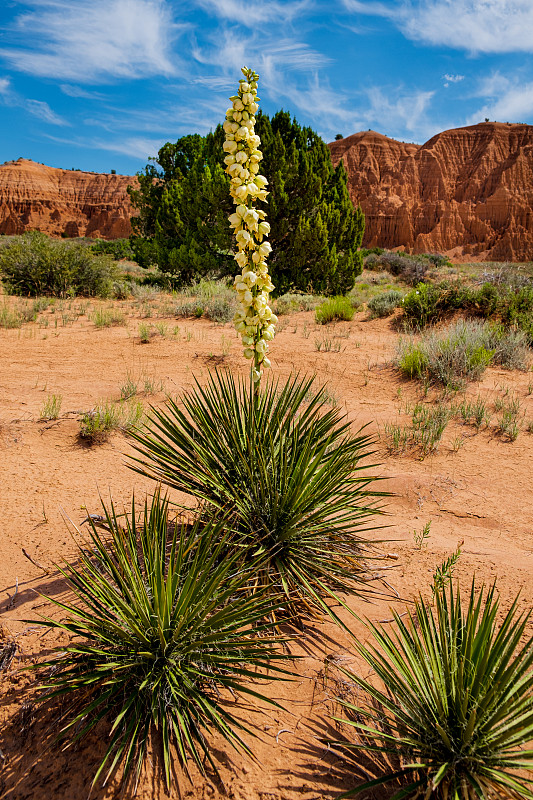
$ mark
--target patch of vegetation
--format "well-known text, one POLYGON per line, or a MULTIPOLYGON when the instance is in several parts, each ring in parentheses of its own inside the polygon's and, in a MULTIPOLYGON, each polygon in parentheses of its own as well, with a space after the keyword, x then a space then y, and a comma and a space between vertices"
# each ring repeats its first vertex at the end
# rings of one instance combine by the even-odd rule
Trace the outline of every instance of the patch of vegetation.
POLYGON ((124 313, 118 309, 101 308, 94 311, 93 320, 96 328, 100 328, 126 325, 126 318, 124 313))
POLYGON ((315 317, 318 324, 326 324, 333 321, 343 320, 348 321, 352 320, 354 313, 354 309, 349 299, 344 296, 336 296, 327 299, 315 309, 315 317))
POLYGON ((377 318, 389 316, 401 305, 403 294, 400 290, 391 289, 370 299, 367 305, 370 312, 371 318, 377 318))
POLYGON ((493 363, 508 368, 526 369, 529 357, 524 335, 517 331, 506 329, 502 326, 474 320, 462 320, 441 331, 424 333, 419 342, 400 340, 399 347, 398 367, 407 378, 417 378, 441 384, 450 389, 457 390, 463 387, 467 381, 479 380, 487 367, 493 363))
POLYGON ((279 704, 257 693, 256 681, 283 677, 278 663, 287 657, 279 651, 280 638, 272 635, 273 621, 268 620, 276 606, 262 592, 246 596, 242 591, 243 576, 236 554, 229 555, 225 547, 225 521, 182 523, 171 518, 168 501, 157 492, 153 500, 140 514, 133 499, 130 513, 117 514, 113 505, 104 508, 101 523, 88 518, 90 548, 80 547, 76 561, 59 568, 75 598, 66 604, 51 600, 61 611, 61 620, 47 619, 37 624, 71 634, 72 642, 56 648, 51 658, 38 666, 47 670, 39 702, 43 704, 62 698, 60 737, 69 747, 98 725, 105 733, 106 751, 94 777, 93 786, 102 775, 107 779, 119 766, 135 787, 147 758, 157 758, 168 789, 173 778, 172 759, 175 751, 185 768, 189 756, 203 774, 208 764, 218 773, 208 734, 217 732, 228 745, 252 754, 240 733, 251 732, 221 699, 225 691, 259 699, 274 707, 279 704))
POLYGON ((398 455, 404 452, 412 450, 419 450, 422 458, 423 458, 437 450, 445 430, 453 415, 453 409, 440 402, 436 406, 418 403, 411 412, 411 426, 388 424, 384 425, 384 432, 387 449, 389 453, 398 455))
POLYGON ((348 716, 340 721, 357 732, 357 741, 344 740, 334 744, 356 763, 361 750, 369 756, 365 761, 365 770, 370 779, 342 796, 367 793, 382 785, 391 785, 396 798, 434 797, 467 800, 475 798, 529 798, 533 752, 529 747, 533 725, 533 696, 531 675, 533 666, 533 639, 523 640, 531 613, 518 614, 518 597, 500 622, 498 598, 493 584, 484 597, 483 589, 477 594, 473 582, 467 605, 463 608, 460 592, 450 583, 446 590, 436 590, 434 599, 435 607, 419 597, 414 609, 401 616, 393 608, 394 628, 368 623, 372 639, 367 645, 354 644, 377 680, 370 681, 345 669, 340 670, 347 679, 366 693, 369 702, 359 706, 338 697, 348 716))
POLYGON ((135 260, 135 255, 130 243, 129 239, 118 239, 110 240, 98 239, 91 246, 92 253, 101 254, 111 255, 115 261, 123 259, 135 260))
POLYGON ((62 404, 62 395, 51 394, 53 395, 48 396, 42 407, 40 414, 40 420, 56 420, 59 416, 62 404))
POLYGON ((315 309, 320 302, 323 302, 323 298, 313 295, 307 294, 287 293, 275 299, 275 305, 274 309, 277 315, 285 315, 302 311, 307 311, 315 309))
POLYGON ((45 234, 30 231, 0 249, 0 274, 9 293, 28 296, 36 296, 43 295, 61 297, 80 295, 108 297, 113 293, 113 281, 117 278, 117 271, 112 260, 106 256, 98 256, 82 243, 50 240, 45 234))
POLYGON ((310 379, 292 378, 282 385, 278 380, 265 385, 255 400, 247 380, 235 380, 230 374, 218 373, 210 376, 207 384, 182 395, 178 400, 168 400, 164 409, 153 409, 144 430, 132 432, 139 455, 132 463, 132 469, 201 501, 205 513, 218 514, 222 509, 230 518, 233 535, 227 547, 237 550, 245 564, 262 555, 253 585, 284 596, 282 615, 299 616, 310 611, 330 610, 325 601, 346 590, 366 593, 370 548, 360 529, 368 530, 376 510, 371 498, 381 493, 371 491, 374 478, 361 473, 363 461, 371 454, 372 437, 361 432, 354 436, 338 408, 329 408, 321 392, 312 397, 310 379))
POLYGON ((111 433, 115 431, 127 431, 137 425, 144 415, 144 408, 142 402, 135 402, 117 405, 107 401, 102 401, 92 410, 83 414, 80 420, 80 437, 92 444, 99 444, 107 441, 111 433))

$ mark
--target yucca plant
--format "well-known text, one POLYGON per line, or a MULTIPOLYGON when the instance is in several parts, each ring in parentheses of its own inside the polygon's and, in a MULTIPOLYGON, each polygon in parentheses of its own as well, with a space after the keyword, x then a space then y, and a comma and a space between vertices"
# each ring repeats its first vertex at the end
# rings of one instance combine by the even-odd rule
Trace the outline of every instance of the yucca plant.
POLYGON ((229 551, 237 551, 245 564, 262 557, 252 587, 266 587, 276 596, 281 592, 285 595, 284 610, 292 615, 329 608, 325 601, 344 591, 367 591, 372 548, 364 533, 377 511, 375 504, 379 493, 370 489, 375 478, 361 473, 363 460, 372 455, 372 437, 361 431, 352 436, 348 422, 339 409, 329 407, 324 391, 312 392, 313 379, 292 377, 287 382, 269 381, 258 394, 246 380, 236 380, 229 374, 216 373, 202 386, 182 395, 178 403, 170 399, 164 409, 153 409, 146 427, 133 433, 139 455, 130 466, 137 471, 195 498, 212 514, 226 513, 235 532, 227 544, 229 551))
POLYGON ((346 671, 346 676, 369 695, 371 701, 363 708, 341 700, 348 711, 348 719, 340 720, 358 729, 358 743, 341 743, 344 748, 377 753, 377 776, 343 795, 348 798, 382 784, 397 784, 391 798, 439 798, 449 800, 532 798, 533 778, 528 776, 533 767, 533 641, 522 638, 531 614, 517 612, 517 597, 501 622, 497 622, 499 601, 493 584, 484 597, 484 588, 477 594, 473 581, 467 608, 463 609, 459 588, 455 592, 452 584, 436 593, 434 608, 420 598, 404 619, 394 612, 395 632, 390 632, 382 626, 368 624, 374 641, 368 646, 357 644, 358 651, 379 679, 371 682, 346 671))
POLYGON ((129 513, 118 516, 112 503, 97 520, 91 519, 89 537, 77 560, 61 569, 76 599, 68 604, 50 600, 62 611, 62 620, 44 619, 40 624, 70 633, 70 644, 58 648, 52 658, 38 667, 46 669, 40 701, 52 704, 56 698, 63 698, 60 734, 67 746, 107 719, 110 732, 108 748, 93 781, 121 766, 124 778, 138 780, 152 737, 158 739, 166 785, 170 785, 174 752, 185 766, 190 757, 202 771, 206 761, 217 770, 210 751, 209 732, 219 732, 230 745, 251 754, 240 733, 248 728, 227 709, 226 702, 237 691, 273 704, 253 688, 259 678, 282 678, 280 638, 265 635, 273 623, 266 621, 272 610, 272 598, 242 593, 243 574, 235 556, 226 555, 223 522, 180 524, 170 522, 168 500, 156 494, 150 506, 146 502, 138 523, 134 499, 129 513))

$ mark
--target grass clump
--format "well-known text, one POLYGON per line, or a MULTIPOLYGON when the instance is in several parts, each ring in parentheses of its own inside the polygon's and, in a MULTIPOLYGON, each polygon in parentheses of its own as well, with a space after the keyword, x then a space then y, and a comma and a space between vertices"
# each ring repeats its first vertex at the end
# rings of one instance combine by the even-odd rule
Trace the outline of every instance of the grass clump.
POLYGON ((39 667, 47 668, 40 704, 63 700, 60 735, 70 746, 98 725, 105 732, 106 752, 92 783, 122 767, 125 778, 137 782, 148 757, 158 758, 167 788, 172 783, 174 753, 185 766, 190 758, 203 773, 207 763, 217 771, 209 735, 216 731, 231 747, 252 753, 241 737, 241 732, 252 733, 233 713, 235 691, 277 705, 257 692, 255 682, 268 676, 269 681, 281 677, 279 639, 270 635, 272 603, 260 593, 247 597, 242 591, 243 576, 235 555, 229 557, 224 547, 226 523, 198 521, 181 525, 170 516, 168 501, 156 494, 150 506, 146 502, 140 514, 133 500, 130 512, 118 515, 113 505, 104 506, 102 521, 89 520, 89 534, 75 562, 60 568, 75 598, 69 603, 50 600, 61 609, 61 620, 45 619, 39 624, 71 634, 71 643, 56 648, 54 655, 39 667))
POLYGON ((40 419, 45 421, 56 420, 59 416, 62 404, 62 395, 51 394, 53 395, 48 396, 42 407, 40 414, 40 419))
POLYGON ((311 391, 313 379, 290 378, 284 385, 277 381, 266 384, 257 397, 246 380, 236 380, 229 374, 218 373, 211 375, 205 388, 200 385, 160 409, 153 409, 144 430, 132 432, 139 455, 131 465, 138 472, 202 502, 205 513, 227 512, 234 534, 228 546, 238 551, 245 565, 261 554, 254 585, 285 596, 281 613, 293 616, 329 609, 325 601, 344 591, 368 592, 369 541, 363 535, 376 512, 374 498, 381 494, 370 489, 375 478, 361 473, 363 460, 371 455, 372 437, 361 432, 354 436, 338 408, 327 408, 329 398, 311 391))
POLYGON ((80 437, 92 444, 105 442, 113 431, 126 431, 138 424, 144 413, 144 408, 142 402, 134 402, 116 405, 110 402, 105 401, 100 403, 92 410, 83 414, 80 420, 80 437))
POLYGON ((334 321, 340 320, 351 321, 354 314, 354 309, 349 298, 341 295, 329 298, 319 305, 315 310, 315 317, 318 324, 325 324, 334 321))
POLYGON ((275 311, 277 315, 286 315, 302 311, 307 311, 315 309, 322 300, 320 297, 308 294, 286 293, 275 300, 275 311))
POLYGON ((81 243, 51 240, 45 234, 37 232, 28 232, 0 249, 0 274, 9 293, 27 296, 38 296, 42 295, 62 297, 78 295, 107 297, 112 295, 113 281, 118 275, 115 265, 109 257, 96 255, 86 246, 81 243))
POLYGON ((407 378, 417 378, 441 384, 450 389, 455 390, 462 388, 467 381, 479 380, 488 366, 493 363, 509 368, 525 368, 528 360, 528 351, 524 341, 524 337, 520 332, 506 329, 502 326, 474 320, 462 320, 437 333, 431 332, 423 334, 419 342, 400 340, 399 347, 398 367, 407 378))
POLYGON ((96 328, 103 328, 115 326, 121 326, 126 325, 126 319, 124 313, 116 309, 101 308, 96 310, 93 316, 93 321, 96 328))
POLYGON ((412 450, 419 450, 422 458, 426 457, 437 450, 447 426, 453 415, 453 410, 443 403, 439 403, 435 406, 419 403, 412 409, 411 426, 388 424, 384 425, 384 433, 388 453, 397 455, 412 450))
POLYGON ((390 316, 400 305, 404 294, 398 290, 392 289, 370 299, 367 305, 371 318, 378 318, 390 316))
POLYGON ((380 684, 343 669, 347 678, 368 695, 369 701, 361 707, 339 698, 347 713, 347 719, 339 720, 357 731, 359 740, 336 742, 348 756, 361 750, 377 754, 374 761, 365 760, 365 768, 375 776, 342 796, 355 796, 381 785, 391 785, 391 798, 436 798, 440 800, 486 800, 493 798, 531 798, 532 778, 533 750, 529 749, 533 730, 533 639, 522 641, 531 613, 518 614, 516 598, 503 620, 497 624, 499 601, 493 585, 484 596, 483 588, 477 595, 473 582, 465 609, 459 592, 450 581, 448 588, 435 591, 434 607, 421 597, 403 618, 393 609, 395 627, 391 630, 376 624, 368 623, 372 639, 368 645, 356 644, 357 650, 375 675, 380 684))

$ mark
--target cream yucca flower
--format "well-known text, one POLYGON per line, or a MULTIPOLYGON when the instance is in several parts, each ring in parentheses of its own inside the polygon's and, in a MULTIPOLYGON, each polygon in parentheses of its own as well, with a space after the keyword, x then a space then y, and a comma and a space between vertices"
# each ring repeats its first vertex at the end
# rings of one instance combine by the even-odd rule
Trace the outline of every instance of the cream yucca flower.
POLYGON ((245 357, 253 360, 253 380, 258 383, 262 374, 262 368, 271 366, 267 354, 269 342, 273 339, 277 320, 269 305, 269 294, 274 288, 268 272, 267 258, 272 249, 270 243, 264 239, 270 231, 265 212, 255 207, 257 201, 265 201, 268 194, 265 188, 269 181, 259 173, 259 163, 262 159, 259 136, 254 133, 255 115, 258 109, 257 84, 258 74, 245 67, 241 69, 245 79, 240 80, 238 94, 230 98, 233 106, 228 109, 223 127, 227 138, 224 144, 226 172, 230 178, 230 192, 236 206, 235 213, 230 215, 229 221, 235 235, 238 250, 234 258, 242 272, 235 279, 234 286, 241 305, 234 318, 235 329, 241 334, 245 357))

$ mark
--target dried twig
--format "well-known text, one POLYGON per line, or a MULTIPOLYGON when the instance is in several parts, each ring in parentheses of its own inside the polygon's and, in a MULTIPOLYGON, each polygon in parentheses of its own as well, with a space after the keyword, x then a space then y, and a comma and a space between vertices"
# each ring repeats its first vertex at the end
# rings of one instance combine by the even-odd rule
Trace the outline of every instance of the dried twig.
POLYGON ((50 570, 34 559, 28 554, 24 548, 22 548, 22 552, 25 557, 35 566, 45 572, 45 574, 49 574, 50 570))

